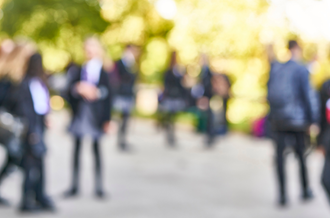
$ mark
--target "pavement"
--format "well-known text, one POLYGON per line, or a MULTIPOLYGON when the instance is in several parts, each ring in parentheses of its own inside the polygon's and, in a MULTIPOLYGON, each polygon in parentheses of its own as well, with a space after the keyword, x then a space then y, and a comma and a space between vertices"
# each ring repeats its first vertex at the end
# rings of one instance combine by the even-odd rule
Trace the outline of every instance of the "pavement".
MULTIPOLYGON (((132 152, 127 154, 119 152, 116 146, 116 134, 105 136, 102 140, 102 151, 105 188, 108 194, 108 198, 104 200, 99 200, 94 197, 93 162, 91 140, 87 137, 84 141, 82 156, 81 192, 79 197, 67 200, 62 198, 63 192, 69 187, 71 175, 71 168, 73 145, 73 138, 65 131, 70 115, 65 111, 51 113, 52 128, 47 131, 46 139, 49 149, 46 160, 47 176, 47 191, 55 200, 58 210, 55 214, 37 214, 22 216, 46 218, 56 217, 61 218, 193 218, 327 218, 330 214, 330 207, 320 183, 323 161, 323 156, 317 152, 312 153, 308 159, 309 175, 315 198, 312 202, 305 203, 300 200, 300 192, 298 168, 298 163, 292 154, 288 156, 287 165, 288 185, 290 205, 286 209, 277 208, 276 203, 277 197, 276 192, 275 173, 273 163, 273 146, 271 141, 263 139, 256 139, 240 133, 231 133, 219 139, 214 150, 203 149, 204 139, 202 135, 194 133, 191 128, 184 126, 179 126, 177 131, 178 145, 176 149, 169 149, 166 144, 164 132, 157 130, 154 123, 150 121, 135 119, 130 122, 129 141, 132 147, 132 152)), ((22 178, 22 173, 18 170, 5 180, 1 188, 2 194, 12 202, 12 207, 6 208, 0 208, 0 218, 22 217, 17 211, 20 198, 22 178)), ((1 147, 0 154, 0 160, 4 159, 4 152, 1 147)))

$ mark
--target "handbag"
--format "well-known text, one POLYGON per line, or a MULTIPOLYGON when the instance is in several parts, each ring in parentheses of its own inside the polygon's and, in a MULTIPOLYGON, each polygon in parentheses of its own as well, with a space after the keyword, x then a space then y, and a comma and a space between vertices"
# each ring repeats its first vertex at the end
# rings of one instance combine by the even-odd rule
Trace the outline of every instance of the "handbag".
POLYGON ((7 150, 8 156, 14 159, 19 162, 22 157, 24 153, 24 148, 23 143, 26 136, 28 127, 27 123, 24 119, 13 114, 4 109, 0 109, 0 144, 2 144, 5 148, 7 150))

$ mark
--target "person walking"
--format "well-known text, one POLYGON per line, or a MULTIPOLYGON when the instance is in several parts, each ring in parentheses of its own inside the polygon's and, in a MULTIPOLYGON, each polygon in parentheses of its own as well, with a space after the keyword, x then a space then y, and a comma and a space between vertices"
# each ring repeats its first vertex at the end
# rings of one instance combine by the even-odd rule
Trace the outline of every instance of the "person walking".
POLYGON ((306 158, 304 155, 306 148, 306 133, 311 127, 315 129, 319 120, 318 105, 312 97, 312 90, 309 79, 309 71, 299 62, 302 57, 302 50, 297 41, 290 40, 288 44, 288 48, 291 54, 291 59, 287 62, 283 64, 277 63, 272 66, 270 73, 268 84, 268 100, 270 107, 270 113, 269 118, 275 133, 276 149, 276 165, 279 188, 279 205, 283 206, 287 205, 287 196, 286 185, 284 152, 286 148, 290 143, 293 147, 298 159, 300 167, 300 177, 303 200, 309 200, 313 198, 312 190, 310 188, 308 178, 308 172, 306 164, 306 158))
POLYGON ((176 141, 175 134, 175 127, 174 129, 175 121, 175 117, 177 113, 184 110, 186 106, 187 92, 183 85, 183 76, 180 71, 177 62, 177 55, 175 51, 171 55, 171 60, 170 65, 168 69, 165 74, 164 81, 164 90, 160 100, 160 111, 165 114, 163 118, 167 135, 167 142, 171 147, 175 146, 176 141))
MULTIPOLYGON (((17 44, 13 41, 9 39, 3 41, 1 45, 0 60, 0 110, 2 114, 11 113, 9 114, 15 113, 15 109, 11 101, 15 99, 10 99, 11 97, 12 90, 16 88, 24 78, 26 72, 25 72, 28 59, 30 58, 35 51, 34 45, 30 43, 24 42, 20 42, 17 44)), ((5 160, 2 165, 0 172, 0 185, 17 167, 21 168, 22 149, 21 140, 17 140, 16 136, 13 135, 19 132, 9 134, 5 129, 1 130, 6 131, 0 133, 0 140, 5 144, 3 144, 6 151, 6 155, 5 160)), ((8 206, 10 203, 4 198, 0 196, 0 205, 4 205, 8 206)))
POLYGON ((134 101, 135 96, 134 89, 139 70, 138 61, 138 54, 139 52, 137 47, 133 45, 127 45, 121 59, 116 62, 116 71, 119 81, 119 86, 116 91, 116 95, 114 103, 114 108, 120 113, 121 117, 118 134, 118 148, 122 151, 129 151, 130 149, 127 142, 127 133, 130 116, 134 106, 135 100, 134 101))
POLYGON ((54 211, 55 209, 53 202, 46 194, 45 181, 45 170, 44 161, 47 149, 44 141, 44 137, 46 118, 47 113, 50 111, 49 96, 49 92, 47 87, 46 76, 43 69, 42 61, 42 57, 39 53, 35 53, 28 59, 27 68, 23 81, 12 90, 9 97, 6 105, 15 114, 25 119, 27 124, 27 133, 24 142, 24 152, 21 165, 23 169, 24 173, 23 191, 20 209, 21 212, 36 212, 41 210, 54 211))
POLYGON ((103 189, 101 160, 100 143, 100 139, 103 134, 108 131, 111 115, 110 110, 111 98, 108 74, 103 69, 103 60, 104 50, 99 40, 94 37, 86 39, 84 46, 87 62, 81 67, 74 65, 69 69, 68 74, 69 82, 67 91, 65 95, 72 109, 73 117, 69 130, 75 137, 75 144, 73 158, 73 172, 71 188, 65 193, 65 197, 70 197, 77 196, 79 192, 80 157, 83 136, 91 136, 93 140, 93 150, 95 161, 95 195, 100 198, 106 197, 103 189))

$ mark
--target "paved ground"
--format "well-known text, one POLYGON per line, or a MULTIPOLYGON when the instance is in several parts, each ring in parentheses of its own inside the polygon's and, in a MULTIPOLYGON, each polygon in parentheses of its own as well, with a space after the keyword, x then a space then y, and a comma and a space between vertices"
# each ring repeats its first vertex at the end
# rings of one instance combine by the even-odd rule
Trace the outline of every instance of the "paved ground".
MULTIPOLYGON (((83 151, 83 159, 82 192, 80 198, 69 200, 61 199, 61 193, 68 187, 70 179, 70 165, 72 149, 72 139, 65 131, 65 124, 64 120, 68 120, 68 115, 63 112, 53 114, 54 127, 47 134, 47 141, 49 145, 49 153, 47 159, 47 176, 49 193, 55 198, 59 210, 57 214, 41 214, 33 217, 85 218, 89 217, 98 218, 247 218, 328 218, 330 213, 329 206, 319 182, 323 159, 321 155, 317 153, 312 154, 309 159, 310 176, 316 198, 313 202, 306 204, 299 201, 299 191, 297 165, 292 154, 289 158, 288 165, 290 200, 290 207, 286 209, 278 209, 275 205, 276 198, 272 157, 272 145, 269 141, 255 139, 242 135, 233 133, 220 140, 215 150, 209 151, 202 149, 203 138, 182 127, 178 135, 179 141, 179 149, 166 149, 163 133, 156 131, 152 122, 137 120, 132 121, 130 132, 130 141, 134 148, 134 152, 130 154, 119 153, 116 148, 114 135, 105 137, 102 144, 106 189, 112 197, 105 201, 98 201, 93 196, 93 159, 91 155, 90 139, 86 139, 83 151)), ((20 192, 21 174, 17 171, 7 179, 3 185, 2 190, 3 194, 11 200, 15 207, 19 202, 20 192)), ((0 208, 0 217, 8 218, 20 215, 13 208, 0 208)), ((1 150, 0 160, 4 158, 1 150)))

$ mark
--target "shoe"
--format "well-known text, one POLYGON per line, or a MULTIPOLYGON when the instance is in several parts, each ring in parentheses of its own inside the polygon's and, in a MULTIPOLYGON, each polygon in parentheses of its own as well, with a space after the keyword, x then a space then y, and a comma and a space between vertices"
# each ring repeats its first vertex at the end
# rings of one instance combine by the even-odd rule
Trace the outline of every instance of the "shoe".
POLYGON ((24 213, 34 213, 41 212, 41 207, 38 206, 33 204, 27 203, 23 203, 19 209, 19 212, 24 213))
POLYGON ((46 197, 43 198, 43 199, 39 201, 39 200, 37 201, 41 207, 41 210, 46 211, 53 212, 57 211, 56 210, 55 206, 53 202, 50 198, 46 197))
POLYGON ((63 198, 70 198, 78 196, 78 189, 77 188, 73 188, 65 192, 63 196, 65 197, 63 198))
POLYGON ((107 197, 103 190, 98 190, 95 192, 95 196, 100 199, 105 199, 107 197))
POLYGON ((309 201, 313 199, 314 197, 314 195, 311 189, 308 189, 304 191, 302 196, 302 200, 305 201, 309 201))
POLYGON ((283 196, 281 196, 278 202, 278 205, 281 207, 286 207, 287 205, 287 198, 283 196))
POLYGON ((0 206, 10 206, 10 205, 9 201, 1 197, 0 198, 0 206))

